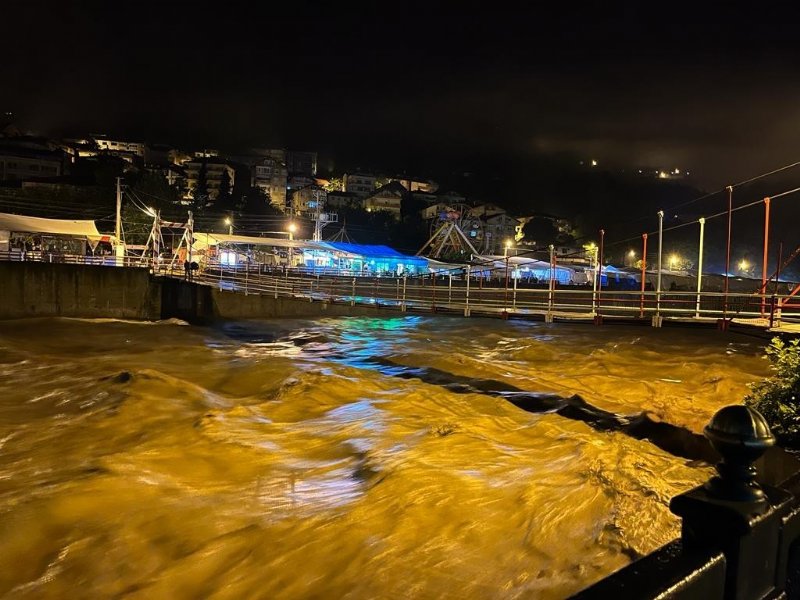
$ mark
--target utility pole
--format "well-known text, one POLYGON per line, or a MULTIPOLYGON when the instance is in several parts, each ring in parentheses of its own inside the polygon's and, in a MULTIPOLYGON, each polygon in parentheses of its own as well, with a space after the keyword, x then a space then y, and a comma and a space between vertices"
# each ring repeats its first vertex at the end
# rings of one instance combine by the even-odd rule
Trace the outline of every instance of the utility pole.
POLYGON ((194 223, 193 218, 193 211, 188 211, 187 229, 186 233, 187 237, 187 254, 189 266, 188 273, 188 280, 192 280, 193 244, 193 227, 194 223))
POLYGON ((121 177, 116 177, 116 211, 115 234, 118 243, 120 242, 121 234, 121 206, 122 202, 121 181, 121 177))
POLYGON ((705 218, 700 218, 698 222, 700 226, 698 259, 697 276, 697 281, 696 310, 695 317, 700 319, 701 307, 702 273, 703 263, 705 218))
POLYGON ((322 218, 322 208, 320 200, 321 192, 318 188, 312 192, 315 199, 315 227, 313 237, 313 241, 322 241, 322 236, 321 231, 323 227, 322 218))
POLYGON ((658 257, 657 274, 656 297, 656 314, 654 318, 654 326, 659 327, 661 326, 660 304, 661 298, 662 261, 663 237, 663 225, 664 211, 660 210, 657 214, 659 219, 658 238, 658 257))

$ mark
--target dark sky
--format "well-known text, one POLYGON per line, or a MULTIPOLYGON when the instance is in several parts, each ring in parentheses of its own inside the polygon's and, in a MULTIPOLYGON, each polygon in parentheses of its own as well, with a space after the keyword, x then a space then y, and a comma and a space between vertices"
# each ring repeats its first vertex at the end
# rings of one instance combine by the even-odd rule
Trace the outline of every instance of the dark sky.
POLYGON ((744 10, 730 2, 686 4, 597 2, 580 8, 568 1, 511 5, 462 2, 449 11, 427 4, 373 2, 357 9, 347 3, 255 2, 49 2, 5 0, 2 9, 0 109, 13 111, 21 125, 49 133, 99 132, 178 144, 228 148, 256 145, 320 150, 322 168, 371 167, 426 174, 452 169, 515 168, 553 159, 597 159, 602 165, 672 167, 692 170, 700 188, 713 189, 797 159, 800 118, 800 23, 797 9, 775 3, 752 3, 744 10), (557 5, 574 6, 560 13, 557 5))

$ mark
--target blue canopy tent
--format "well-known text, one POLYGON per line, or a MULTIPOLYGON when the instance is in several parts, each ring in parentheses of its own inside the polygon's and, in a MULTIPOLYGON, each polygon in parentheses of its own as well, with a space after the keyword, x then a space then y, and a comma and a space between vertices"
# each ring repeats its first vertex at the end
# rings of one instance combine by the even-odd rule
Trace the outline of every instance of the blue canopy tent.
POLYGON ((327 246, 340 258, 337 266, 341 269, 359 272, 365 275, 373 275, 382 274, 387 275, 418 274, 428 271, 428 260, 423 257, 405 255, 385 245, 372 245, 338 242, 320 242, 320 246, 327 246))

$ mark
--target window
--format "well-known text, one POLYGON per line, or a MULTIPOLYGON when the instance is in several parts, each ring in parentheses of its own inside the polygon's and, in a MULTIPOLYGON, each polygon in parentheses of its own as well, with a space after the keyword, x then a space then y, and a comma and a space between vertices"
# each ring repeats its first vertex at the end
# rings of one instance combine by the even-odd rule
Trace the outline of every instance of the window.
POLYGON ((39 171, 40 168, 38 164, 33 164, 29 166, 29 170, 32 171, 39 171))

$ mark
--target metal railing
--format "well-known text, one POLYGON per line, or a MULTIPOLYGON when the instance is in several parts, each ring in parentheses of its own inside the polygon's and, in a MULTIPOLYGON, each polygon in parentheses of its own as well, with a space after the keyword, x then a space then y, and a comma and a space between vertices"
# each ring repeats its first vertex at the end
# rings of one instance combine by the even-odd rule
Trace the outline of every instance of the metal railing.
POLYGON ((573 596, 574 600, 640 599, 755 600, 765 598, 799 598, 800 593, 800 475, 796 459, 773 446, 776 442, 763 416, 752 408, 737 405, 725 407, 716 413, 704 431, 711 445, 723 460, 716 466, 718 474, 705 484, 671 499, 670 510, 682 519, 681 537, 573 596), (776 451, 764 456, 760 475, 754 463, 768 448, 776 451))
POLYGON ((623 290, 604 287, 594 291, 588 286, 558 286, 536 285, 514 279, 456 275, 434 275, 397 277, 352 275, 315 269, 291 268, 265 265, 217 266, 189 273, 165 260, 154 270, 150 261, 141 257, 85 256, 49 252, 12 250, 0 253, 0 261, 24 261, 113 267, 118 266, 146 268, 158 275, 186 279, 222 290, 247 294, 265 294, 278 297, 382 307, 403 311, 440 312, 467 316, 540 317, 550 320, 596 319, 639 320, 643 319, 709 321, 728 320, 766 327, 778 326, 783 323, 800 323, 800 301, 784 294, 728 292, 660 291, 623 290))
MULTIPOLYGON (((554 320, 603 318, 614 319, 649 319, 655 316, 668 320, 716 321, 722 319, 762 326, 776 326, 782 322, 800 322, 800 304, 788 303, 780 306, 788 296, 779 294, 738 293, 680 291, 658 292, 603 289, 599 292, 587 287, 560 287, 552 290, 547 288, 495 285, 488 286, 485 282, 452 277, 346 277, 307 273, 288 270, 281 273, 266 273, 258 269, 232 267, 206 270, 193 275, 193 281, 228 291, 249 294, 266 294, 278 297, 385 307, 397 310, 510 317, 549 316, 554 320)), ((186 278, 184 271, 161 271, 165 275, 186 278)))

